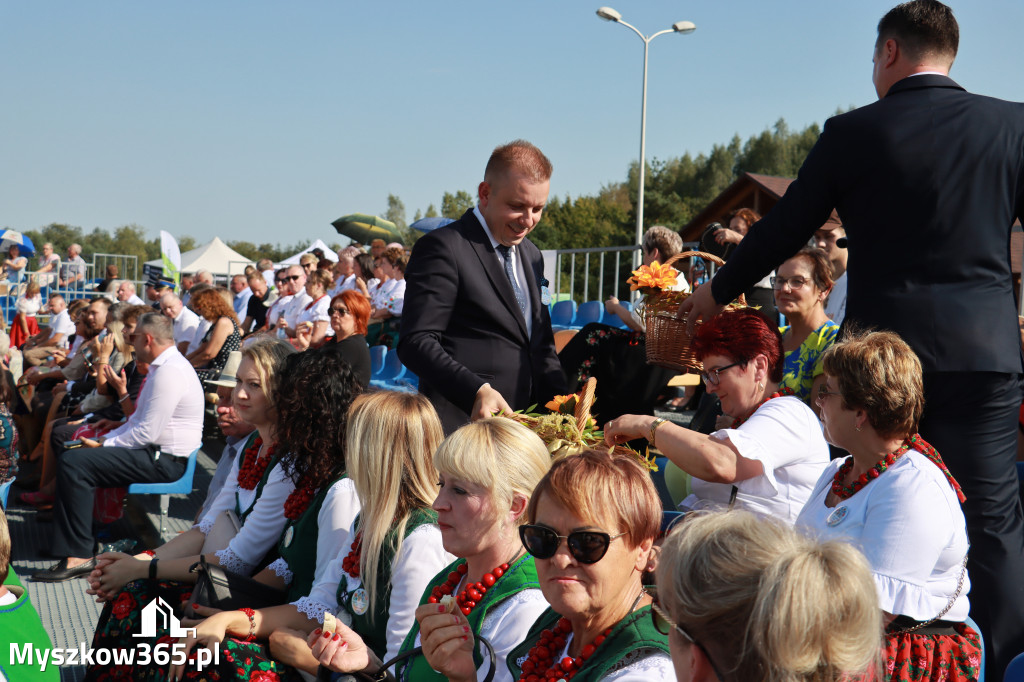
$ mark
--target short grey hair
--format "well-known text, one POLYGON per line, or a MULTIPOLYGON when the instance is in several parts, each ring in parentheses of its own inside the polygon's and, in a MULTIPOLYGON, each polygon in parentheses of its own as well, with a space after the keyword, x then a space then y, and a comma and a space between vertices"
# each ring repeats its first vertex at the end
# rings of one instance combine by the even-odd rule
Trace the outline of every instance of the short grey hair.
POLYGON ((170 318, 156 312, 143 314, 138 320, 136 327, 136 332, 149 334, 156 340, 173 343, 173 324, 170 318))

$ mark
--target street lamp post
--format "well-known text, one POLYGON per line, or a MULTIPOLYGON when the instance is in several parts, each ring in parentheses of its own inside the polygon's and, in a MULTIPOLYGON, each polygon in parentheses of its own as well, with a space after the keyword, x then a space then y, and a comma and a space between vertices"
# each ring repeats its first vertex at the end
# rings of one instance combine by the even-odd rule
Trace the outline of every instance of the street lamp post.
MULTIPOLYGON (((636 241, 638 245, 642 243, 643 229, 645 166, 646 104, 647 94, 647 72, 649 43, 659 36, 669 33, 689 34, 696 30, 696 26, 693 22, 681 21, 674 23, 671 28, 646 36, 635 27, 621 19, 621 13, 610 7, 601 7, 596 12, 599 17, 605 20, 620 24, 627 27, 636 33, 644 43, 642 99, 638 188, 637 218, 636 227, 636 241)), ((641 255, 639 249, 634 255, 634 267, 639 267, 641 255)))

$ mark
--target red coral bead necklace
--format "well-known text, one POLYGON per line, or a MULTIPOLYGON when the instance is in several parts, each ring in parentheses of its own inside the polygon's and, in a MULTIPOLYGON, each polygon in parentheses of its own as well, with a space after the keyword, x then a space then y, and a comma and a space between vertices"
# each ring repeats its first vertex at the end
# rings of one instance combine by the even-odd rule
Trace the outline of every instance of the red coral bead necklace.
POLYGON ((271 444, 268 448, 265 456, 260 456, 263 444, 262 437, 257 436, 252 445, 244 451, 244 461, 239 471, 237 480, 239 487, 248 490, 253 490, 262 478, 274 455, 276 444, 271 444))
MULTIPOLYGON (((456 602, 464 615, 468 616, 481 600, 487 592, 509 569, 510 563, 514 562, 515 558, 510 562, 506 562, 484 574, 480 582, 471 582, 456 596, 456 602)), ((445 583, 434 587, 431 595, 428 599, 428 603, 438 603, 442 597, 453 594, 468 571, 468 564, 463 563, 450 573, 445 583)))

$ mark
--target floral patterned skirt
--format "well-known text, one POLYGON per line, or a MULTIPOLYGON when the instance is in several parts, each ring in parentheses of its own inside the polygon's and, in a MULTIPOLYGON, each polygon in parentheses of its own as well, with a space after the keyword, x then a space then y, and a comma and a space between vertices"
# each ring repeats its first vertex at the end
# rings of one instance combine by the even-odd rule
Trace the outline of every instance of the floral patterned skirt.
MULTIPOLYGON (((959 623, 953 626, 954 634, 922 634, 918 632, 888 633, 886 637, 885 664, 885 681, 934 681, 953 682, 978 680, 980 672, 981 642, 979 634, 965 624, 959 623)), ((889 625, 891 630, 900 628, 889 625)))
MULTIPOLYGON (((186 669, 183 679, 200 681, 217 682, 228 680, 243 680, 259 682, 302 682, 302 678, 291 668, 271 659, 269 653, 269 648, 265 642, 247 642, 229 637, 222 643, 219 658, 219 664, 199 671, 191 667, 186 669)), ((156 680, 167 680, 166 673, 151 675, 145 679, 156 680)))

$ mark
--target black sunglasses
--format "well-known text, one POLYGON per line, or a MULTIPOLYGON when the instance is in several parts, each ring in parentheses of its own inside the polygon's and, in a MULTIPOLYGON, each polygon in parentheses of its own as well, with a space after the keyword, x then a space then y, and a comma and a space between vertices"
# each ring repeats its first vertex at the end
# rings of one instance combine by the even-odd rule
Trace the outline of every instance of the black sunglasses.
POLYGON ((658 632, 667 637, 673 628, 679 633, 689 642, 699 648, 707 659, 718 680, 724 680, 725 678, 721 673, 708 652, 702 644, 695 639, 680 625, 672 621, 659 605, 656 598, 652 604, 651 614, 654 626, 658 632))
POLYGON ((337 313, 340 317, 344 317, 350 314, 350 312, 348 309, 341 307, 332 307, 329 311, 331 315, 337 313))
POLYGON ((537 559, 549 559, 556 554, 562 539, 566 539, 570 554, 581 564, 593 564, 601 560, 608 550, 611 541, 628 533, 622 533, 612 536, 607 533, 598 531, 575 531, 566 536, 560 536, 548 527, 527 523, 519 528, 521 541, 528 552, 537 559))
POLYGON ((291 275, 293 276, 288 276, 282 277, 280 281, 283 282, 290 281, 294 281, 298 280, 302 276, 298 275, 291 275))

